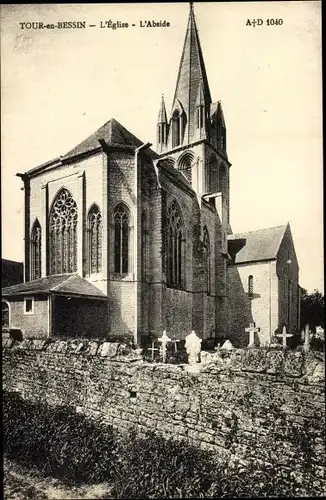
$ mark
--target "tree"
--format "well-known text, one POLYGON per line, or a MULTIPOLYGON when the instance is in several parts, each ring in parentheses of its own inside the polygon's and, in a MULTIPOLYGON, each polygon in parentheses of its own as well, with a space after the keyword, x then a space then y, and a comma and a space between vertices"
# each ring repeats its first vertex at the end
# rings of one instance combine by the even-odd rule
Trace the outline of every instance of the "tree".
POLYGON ((300 329, 304 328, 306 324, 309 324, 311 330, 315 330, 315 327, 320 325, 324 328, 325 319, 324 310, 324 295, 316 289, 310 294, 307 293, 308 290, 302 289, 301 293, 300 302, 300 329))

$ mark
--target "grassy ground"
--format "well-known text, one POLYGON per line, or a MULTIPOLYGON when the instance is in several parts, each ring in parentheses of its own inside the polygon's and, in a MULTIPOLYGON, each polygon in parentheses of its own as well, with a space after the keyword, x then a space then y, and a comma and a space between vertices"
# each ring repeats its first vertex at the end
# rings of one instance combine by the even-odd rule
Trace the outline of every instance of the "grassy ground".
POLYGON ((5 457, 4 460, 4 500, 49 500, 88 499, 110 499, 110 486, 106 483, 90 485, 85 485, 78 487, 69 487, 58 480, 50 477, 46 477, 36 470, 26 468, 5 457))

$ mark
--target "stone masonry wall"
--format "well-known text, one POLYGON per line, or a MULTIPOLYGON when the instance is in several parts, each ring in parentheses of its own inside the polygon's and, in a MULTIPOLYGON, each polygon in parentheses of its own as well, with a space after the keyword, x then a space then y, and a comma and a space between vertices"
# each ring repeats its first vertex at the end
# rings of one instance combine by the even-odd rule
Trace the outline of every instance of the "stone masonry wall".
POLYGON ((144 362, 138 351, 124 351, 121 345, 105 342, 99 342, 25 340, 21 343, 8 339, 3 341, 3 390, 18 392, 24 398, 31 401, 39 400, 50 405, 66 405, 121 430, 136 426, 142 435, 150 430, 167 438, 182 439, 203 448, 214 450, 224 458, 235 458, 245 462, 253 458, 267 463, 282 464, 304 474, 310 466, 317 481, 323 481, 325 457, 324 432, 325 424, 324 379, 324 359, 323 354, 261 349, 236 349, 231 352, 202 353, 202 361, 196 365, 175 365, 144 362))

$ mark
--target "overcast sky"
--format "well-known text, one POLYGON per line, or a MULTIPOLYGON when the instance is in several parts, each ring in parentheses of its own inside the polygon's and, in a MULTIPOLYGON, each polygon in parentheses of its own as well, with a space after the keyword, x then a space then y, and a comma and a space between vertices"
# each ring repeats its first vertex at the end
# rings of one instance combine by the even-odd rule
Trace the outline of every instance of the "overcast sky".
MULTIPOLYGON (((113 117, 143 141, 156 143, 156 124, 161 94, 165 96, 168 113, 170 112, 187 22, 189 7, 185 2, 168 4, 1 5, 2 207, 2 257, 14 260, 23 260, 23 199, 22 182, 14 175, 65 153, 113 117), (84 29, 21 29, 20 23, 32 22, 55 23, 81 20, 97 26, 84 29), (140 28, 139 21, 152 20, 168 20, 170 28, 140 28), (130 28, 100 29, 100 21, 129 22, 130 28)), ((195 13, 213 101, 221 100, 227 125, 228 155, 232 164, 230 182, 231 202, 231 223, 234 233, 290 223, 300 268, 300 284, 311 292, 315 287, 323 291, 322 148, 321 1, 286 2, 259 2, 195 3, 195 13), (263 25, 252 27, 246 21, 259 18, 263 20, 263 25), (267 19, 282 19, 282 25, 267 26, 267 19)))

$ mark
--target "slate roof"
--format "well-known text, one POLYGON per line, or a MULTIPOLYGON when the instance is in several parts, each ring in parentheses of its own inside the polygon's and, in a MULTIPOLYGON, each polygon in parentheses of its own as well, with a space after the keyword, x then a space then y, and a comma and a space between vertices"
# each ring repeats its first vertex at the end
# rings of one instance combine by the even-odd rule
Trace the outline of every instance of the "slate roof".
POLYGON ((245 240, 245 245, 235 254, 235 263, 237 264, 241 263, 268 260, 273 260, 277 258, 278 251, 286 229, 288 225, 282 225, 275 227, 261 229, 244 233, 237 233, 228 236, 228 241, 232 244, 231 242, 237 240, 245 240))
MULTIPOLYGON (((144 143, 131 133, 116 120, 112 118, 92 134, 67 153, 33 168, 23 174, 17 174, 18 176, 27 177, 40 172, 45 169, 59 166, 72 159, 76 156, 94 153, 103 149, 98 140, 103 139, 109 147, 130 150, 128 151, 133 151, 144 143)), ((146 154, 155 159, 159 156, 154 150, 147 148, 145 151, 146 154)))
POLYGON ((23 283, 16 284, 2 289, 2 293, 3 297, 26 295, 43 294, 48 295, 54 293, 60 295, 66 295, 84 297, 105 299, 107 296, 96 287, 85 279, 76 274, 62 274, 60 275, 54 275, 23 283))
MULTIPOLYGON (((104 139, 108 146, 115 147, 131 147, 135 149, 142 145, 143 141, 140 140, 119 123, 118 121, 113 118, 111 119, 70 151, 60 158, 64 161, 72 157, 101 148, 99 143, 99 139, 104 139)), ((155 154, 154 151, 151 153, 155 154)))

